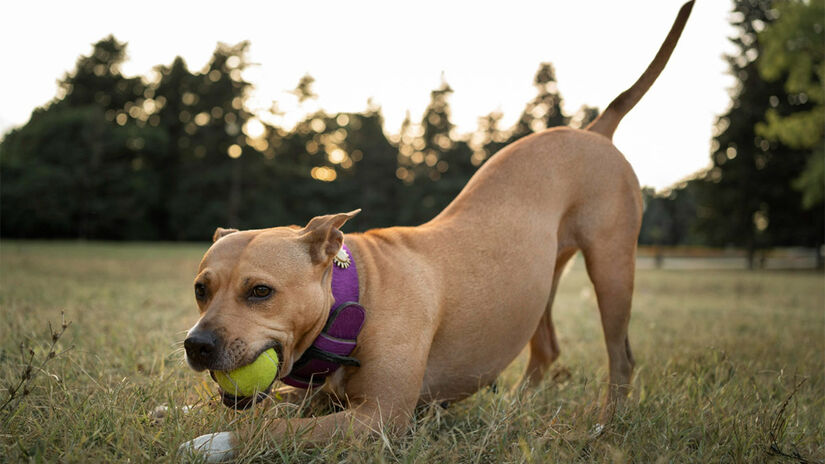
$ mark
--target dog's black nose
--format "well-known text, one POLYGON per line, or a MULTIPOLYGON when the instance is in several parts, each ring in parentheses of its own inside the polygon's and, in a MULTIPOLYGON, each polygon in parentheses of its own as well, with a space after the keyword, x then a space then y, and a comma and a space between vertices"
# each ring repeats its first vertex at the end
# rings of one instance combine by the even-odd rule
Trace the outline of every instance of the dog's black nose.
POLYGON ((188 359, 196 365, 205 366, 209 364, 217 350, 218 343, 218 339, 214 332, 206 330, 201 330, 191 333, 189 337, 185 339, 184 345, 188 359))

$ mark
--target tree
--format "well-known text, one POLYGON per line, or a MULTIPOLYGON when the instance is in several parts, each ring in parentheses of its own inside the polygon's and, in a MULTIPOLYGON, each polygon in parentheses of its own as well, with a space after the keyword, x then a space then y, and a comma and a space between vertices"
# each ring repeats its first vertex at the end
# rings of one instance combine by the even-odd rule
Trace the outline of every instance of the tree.
POLYGON ((718 119, 711 157, 712 167, 697 186, 697 224, 707 244, 743 246, 748 250, 751 264, 758 248, 782 245, 813 246, 821 240, 822 223, 821 214, 802 210, 800 194, 788 187, 789 180, 800 176, 806 161, 806 153, 760 135, 755 128, 768 109, 774 107, 781 115, 790 113, 794 104, 793 98, 786 93, 781 83, 764 81, 758 71, 761 46, 757 31, 775 19, 771 0, 739 0, 735 6, 734 24, 739 30, 739 35, 731 39, 740 52, 727 58, 732 72, 739 82, 732 96, 733 100, 729 111, 718 119))
POLYGON ((258 165, 261 155, 249 148, 244 130, 251 115, 243 106, 250 83, 243 80, 242 72, 248 64, 245 55, 250 43, 242 42, 235 45, 218 44, 208 64, 202 73, 191 75, 176 61, 166 75, 167 81, 162 80, 157 92, 164 98, 168 107, 162 118, 174 144, 170 146, 171 153, 177 150, 178 160, 173 153, 169 158, 178 171, 172 181, 174 188, 168 199, 167 210, 170 228, 176 239, 190 239, 203 238, 205 232, 213 230, 217 225, 238 226, 241 222, 245 178, 243 174, 250 164, 258 165), (199 214, 191 214, 195 207, 199 214))
MULTIPOLYGON (((454 133, 454 126, 450 120, 450 110, 448 99, 453 90, 442 77, 442 84, 431 92, 431 100, 424 113, 419 126, 421 137, 413 137, 410 144, 412 150, 401 147, 402 153, 411 153, 409 157, 402 156, 405 171, 402 177, 412 179, 404 193, 402 200, 402 218, 404 223, 416 225, 431 219, 447 205, 460 191, 475 171, 475 167, 471 161, 473 152, 466 140, 458 140, 454 133)), ((402 138, 409 133, 409 123, 405 122, 406 129, 402 128, 402 138)))
POLYGON ((472 165, 479 166, 490 157, 506 146, 509 136, 507 132, 500 129, 499 125, 500 121, 503 116, 501 112, 496 111, 490 113, 486 116, 479 118, 479 128, 475 135, 477 149, 471 158, 472 165))
POLYGON ((585 105, 583 105, 570 120, 570 125, 575 128, 579 128, 582 129, 586 127, 593 121, 597 118, 600 113, 598 108, 585 105))
POLYGON ((298 83, 296 87, 291 93, 297 97, 300 104, 310 99, 315 99, 319 96, 313 92, 312 85, 314 84, 315 80, 311 75, 307 74, 302 76, 298 83))
POLYGON ((275 158, 280 176, 280 188, 277 195, 293 223, 304 223, 309 216, 337 211, 347 211, 362 207, 364 212, 354 219, 353 227, 371 227, 392 225, 399 215, 396 207, 400 182, 396 177, 396 161, 397 151, 383 135, 383 119, 378 108, 371 107, 362 113, 342 113, 331 115, 321 112, 311 114, 297 125, 295 130, 286 135, 275 158))
POLYGON ((508 143, 535 132, 539 132, 547 128, 568 125, 569 119, 563 113, 561 108, 562 98, 558 90, 554 69, 551 63, 541 63, 534 79, 534 85, 538 91, 537 96, 527 104, 512 133, 508 143))
MULTIPOLYGON (((396 176, 398 151, 386 138, 383 131, 383 118, 379 109, 371 109, 361 114, 345 114, 343 119, 340 113, 335 120, 340 124, 344 118, 348 123, 343 126, 347 131, 345 146, 348 159, 352 160, 352 179, 354 195, 352 207, 363 207, 365 222, 354 222, 354 228, 368 227, 388 227, 399 223, 397 209, 404 186, 396 176)), ((357 215, 354 220, 360 219, 357 215)))
POLYGON ((642 225, 639 239, 639 243, 645 245, 661 245, 668 246, 694 244, 700 242, 695 234, 694 225, 696 214, 695 192, 698 180, 692 179, 677 187, 662 194, 657 195, 652 188, 644 188, 642 192, 645 205, 642 225))
POLYGON ((454 126, 450 120, 450 111, 448 99, 453 90, 442 77, 442 82, 440 87, 431 91, 431 100, 423 115, 421 125, 423 129, 423 140, 424 144, 422 151, 424 164, 418 163, 433 182, 441 178, 442 171, 437 168, 439 161, 443 161, 444 155, 454 148, 455 142, 451 136, 454 126))
POLYGON ((59 94, 63 94, 58 104, 70 107, 97 106, 104 110, 108 119, 124 125, 128 117, 136 120, 141 110, 140 103, 134 101, 143 96, 145 89, 142 79, 138 77, 127 78, 121 74, 120 67, 126 58, 126 43, 117 40, 110 35, 93 45, 93 50, 90 55, 81 57, 77 60, 74 71, 64 76, 59 83, 59 94))
MULTIPOLYGON (((178 238, 169 206, 176 195, 180 172, 184 158, 194 156, 193 151, 197 148, 192 145, 186 134, 186 129, 192 115, 187 106, 197 98, 194 92, 197 77, 189 71, 186 64, 182 58, 176 57, 169 66, 159 66, 155 68, 161 79, 152 86, 150 105, 154 107, 154 114, 148 119, 151 125, 159 126, 167 135, 167 143, 160 155, 152 161, 152 165, 159 175, 158 196, 165 200, 154 207, 149 218, 157 226, 160 236, 168 238, 178 238)), ((197 149, 199 153, 203 149, 197 149)))
POLYGON ((92 54, 78 58, 76 69, 61 80, 60 87, 64 97, 34 111, 27 125, 6 135, 0 147, 0 170, 2 178, 2 235, 27 237, 158 238, 157 231, 145 216, 161 201, 156 194, 157 178, 148 161, 164 148, 164 133, 146 125, 146 113, 142 103, 145 86, 140 78, 125 78, 118 69, 125 56, 125 45, 110 36, 94 44, 92 54))
POLYGON ((774 106, 765 112, 765 121, 757 124, 756 133, 772 141, 780 141, 785 145, 795 149, 810 150, 805 168, 792 185, 803 193, 802 203, 808 210, 817 207, 821 210, 825 193, 825 87, 825 49, 823 45, 825 25, 825 0, 813 0, 806 2, 795 0, 787 0, 777 4, 778 19, 766 27, 758 36, 763 48, 758 67, 761 75, 766 81, 773 82, 782 79, 791 104, 790 112, 783 114, 774 106))

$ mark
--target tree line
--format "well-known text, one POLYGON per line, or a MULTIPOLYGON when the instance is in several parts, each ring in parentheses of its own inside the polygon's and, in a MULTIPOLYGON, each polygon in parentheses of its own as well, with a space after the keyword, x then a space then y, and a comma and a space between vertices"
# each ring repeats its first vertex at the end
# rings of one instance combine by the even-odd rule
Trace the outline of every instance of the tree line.
MULTIPOLYGON (((445 82, 431 92, 431 100, 420 120, 405 119, 399 134, 386 136, 380 108, 369 103, 364 111, 332 114, 321 111, 308 115, 291 130, 270 124, 247 110, 246 100, 251 84, 243 80, 248 42, 218 45, 205 69, 192 72, 181 58, 155 68, 156 78, 123 76, 120 68, 126 57, 126 44, 109 35, 94 45, 91 54, 78 58, 75 68, 60 79, 57 97, 32 113, 29 123, 6 134, 0 146, 0 233, 3 237, 168 240, 204 240, 216 226, 254 228, 303 223, 312 215, 363 208, 365 212, 354 220, 353 231, 393 225, 417 225, 435 216, 462 188, 476 169, 505 145, 534 132, 561 125, 584 126, 599 114, 596 108, 585 106, 573 115, 565 114, 551 63, 541 63, 533 82, 537 92, 512 128, 500 128, 501 114, 495 112, 480 118, 476 133, 459 135, 450 120, 449 97, 453 89, 445 82)), ((731 18, 739 34, 731 38, 739 53, 726 57, 739 84, 732 92, 730 109, 718 118, 710 156, 711 167, 661 194, 645 188, 646 209, 640 240, 641 244, 735 246, 752 250, 774 246, 820 246, 823 242, 823 193, 825 182, 823 26, 823 0, 737 0, 731 18)), ((312 76, 303 77, 293 92, 301 102, 315 97, 312 76)))
MULTIPOLYGON (((445 81, 431 92, 431 100, 420 122, 405 121, 398 136, 386 137, 380 108, 370 105, 362 112, 329 114, 322 111, 311 114, 289 131, 266 123, 252 115, 244 105, 251 84, 243 80, 248 42, 233 45, 219 44, 205 69, 193 73, 180 57, 169 65, 156 67, 158 79, 124 76, 119 70, 126 56, 126 44, 110 36, 94 44, 92 53, 79 58, 74 70, 59 80, 59 93, 52 102, 35 110, 27 124, 6 134, 0 146, 2 217, 0 228, 4 237, 77 237, 93 239, 203 240, 218 225, 251 228, 303 223, 312 215, 361 208, 366 211, 355 220, 355 229, 418 224, 435 216, 460 190, 478 166, 505 144, 537 130, 566 123, 551 64, 542 63, 536 77, 537 96, 529 103, 513 131, 499 128, 500 113, 486 116, 472 146, 469 138, 457 136, 450 118, 448 98, 452 90, 445 81)), ((311 76, 304 76, 294 90, 300 102, 314 97, 311 76)), ((583 108, 578 123, 585 124, 597 113, 593 108, 583 108)))

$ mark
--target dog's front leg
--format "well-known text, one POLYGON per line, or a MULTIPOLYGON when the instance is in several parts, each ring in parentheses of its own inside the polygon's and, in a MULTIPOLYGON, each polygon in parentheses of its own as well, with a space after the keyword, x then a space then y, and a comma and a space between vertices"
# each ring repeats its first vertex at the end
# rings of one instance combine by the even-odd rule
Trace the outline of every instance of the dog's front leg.
MULTIPOLYGON (((408 414, 400 414, 401 408, 389 408, 382 414, 381 407, 365 404, 355 408, 324 416, 309 418, 273 419, 265 426, 267 435, 276 445, 280 437, 293 436, 301 440, 301 445, 308 446, 323 444, 338 434, 355 436, 355 437, 381 433, 388 428, 394 431, 403 431, 409 426, 410 418, 408 414)), ((235 432, 220 432, 203 435, 180 446, 179 452, 184 458, 196 456, 202 457, 208 463, 222 462, 234 458, 240 445, 252 437, 256 430, 243 428, 235 432)))
MULTIPOLYGON (((391 408, 384 412, 374 404, 365 404, 358 407, 319 417, 283 419, 273 419, 266 426, 266 432, 272 440, 276 441, 282 436, 293 436, 300 438, 302 445, 311 446, 323 445, 336 435, 357 437, 373 434, 380 434, 386 430, 396 432, 405 430, 409 426, 411 418, 410 413, 398 414, 393 414, 391 408)), ((240 438, 246 435, 251 431, 239 431, 240 438)))
MULTIPOLYGON (((388 429, 393 432, 403 432, 410 426, 413 413, 421 392, 429 349, 430 334, 423 330, 418 330, 414 328, 401 335, 394 334, 389 330, 383 330, 384 339, 376 339, 371 350, 358 353, 363 366, 356 369, 347 381, 345 391, 352 407, 340 412, 319 417, 282 419, 274 418, 267 421, 265 433, 275 446, 283 436, 297 437, 303 445, 310 446, 324 444, 337 434, 359 436, 382 433, 388 429), (409 333, 417 334, 418 338, 410 337, 409 333)), ((204 435, 182 445, 179 449, 186 454, 199 454, 209 462, 217 462, 233 458, 240 444, 249 441, 260 427, 250 428, 242 426, 238 431, 204 435)), ((410 323, 403 328, 410 329, 410 323)))

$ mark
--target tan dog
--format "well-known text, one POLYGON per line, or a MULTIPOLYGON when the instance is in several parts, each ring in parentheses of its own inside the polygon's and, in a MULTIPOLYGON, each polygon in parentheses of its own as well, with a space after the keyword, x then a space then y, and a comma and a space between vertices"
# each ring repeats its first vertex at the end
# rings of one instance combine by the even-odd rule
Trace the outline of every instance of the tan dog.
MULTIPOLYGON (((522 139, 504 148, 479 169, 456 199, 436 219, 418 227, 397 227, 344 236, 339 229, 358 212, 315 217, 303 228, 289 227, 242 231, 218 229, 195 280, 201 318, 188 335, 187 358, 193 369, 229 370, 251 362, 265 349, 276 345, 281 354, 281 378, 289 373, 296 359, 307 349, 323 328, 332 302, 330 283, 332 260, 345 240, 359 268, 360 300, 368 314, 354 354, 362 366, 341 368, 326 383, 350 408, 324 417, 292 420, 273 419, 270 426, 274 435, 307 427, 306 439, 312 442, 327 440, 339 426, 365 433, 389 426, 406 429, 416 405, 432 401, 459 400, 492 383, 529 342, 531 355, 524 378, 531 384, 538 384, 559 352, 550 312, 562 267, 580 249, 597 296, 609 361, 609 384, 601 419, 607 421, 618 402, 626 396, 634 363, 627 335, 634 281, 635 252, 643 208, 639 185, 632 168, 610 140, 621 118, 637 103, 663 69, 681 33, 694 2, 684 4, 670 32, 650 66, 630 89, 618 96, 586 131, 558 127, 522 139)), ((237 437, 229 432, 202 436, 183 447, 203 451, 212 459, 228 456, 237 437)))

